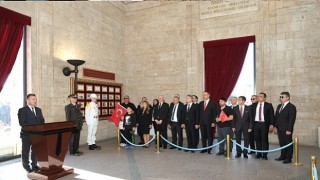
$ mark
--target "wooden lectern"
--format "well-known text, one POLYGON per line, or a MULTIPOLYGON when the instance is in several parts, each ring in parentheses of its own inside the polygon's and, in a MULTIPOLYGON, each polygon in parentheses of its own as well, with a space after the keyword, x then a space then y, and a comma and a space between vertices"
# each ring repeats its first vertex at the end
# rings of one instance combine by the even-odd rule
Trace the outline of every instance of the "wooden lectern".
POLYGON ((32 143, 32 147, 35 154, 41 170, 37 173, 32 173, 28 174, 28 178, 33 179, 47 179, 49 180, 54 179, 71 174, 74 172, 73 168, 67 167, 63 167, 63 163, 68 149, 68 146, 72 132, 76 129, 76 123, 73 121, 66 121, 68 122, 47 123, 39 125, 34 125, 26 126, 22 128, 22 132, 23 132, 29 135, 32 143))

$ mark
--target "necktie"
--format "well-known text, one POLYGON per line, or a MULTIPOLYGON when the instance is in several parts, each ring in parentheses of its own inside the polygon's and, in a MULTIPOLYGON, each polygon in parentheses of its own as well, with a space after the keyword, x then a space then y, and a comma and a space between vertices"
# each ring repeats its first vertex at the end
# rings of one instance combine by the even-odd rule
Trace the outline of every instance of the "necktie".
POLYGON ((240 106, 240 111, 241 119, 243 116, 243 108, 244 107, 240 106))
POLYGON ((32 111, 36 117, 36 115, 35 108, 33 107, 32 106, 32 111))
POLYGON ((205 100, 204 102, 204 110, 205 110, 207 105, 205 100))
POLYGON ((161 107, 162 103, 159 104, 159 110, 161 107))
POLYGON ((188 104, 187 111, 188 113, 190 109, 190 104, 188 104))
POLYGON ((283 110, 284 104, 282 104, 280 109, 279 112, 279 113, 283 110))
POLYGON ((174 120, 175 110, 176 112, 176 106, 178 105, 174 105, 173 112, 172 111, 172 116, 171 120, 174 120))
POLYGON ((261 112, 262 114, 262 103, 260 103, 259 110, 259 121, 263 120, 262 119, 261 112))

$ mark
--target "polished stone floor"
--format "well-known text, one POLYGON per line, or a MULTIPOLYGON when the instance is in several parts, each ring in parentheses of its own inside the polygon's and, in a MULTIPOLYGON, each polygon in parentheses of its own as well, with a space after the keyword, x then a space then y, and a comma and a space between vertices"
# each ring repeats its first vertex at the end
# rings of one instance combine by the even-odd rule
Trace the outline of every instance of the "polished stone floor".
MULTIPOLYGON (((273 159, 279 156, 279 152, 271 153, 268 156, 269 160, 255 159, 250 154, 248 159, 240 158, 234 158, 235 152, 235 147, 233 150, 233 158, 227 161, 224 156, 217 156, 214 154, 210 155, 206 153, 202 154, 198 152, 194 153, 168 149, 161 149, 160 154, 156 153, 156 149, 154 143, 148 148, 137 147, 132 149, 124 149, 118 150, 116 146, 116 138, 98 143, 102 148, 99 152, 98 150, 90 151, 85 145, 79 149, 85 153, 81 156, 73 156, 67 155, 65 161, 65 165, 75 168, 74 174, 59 178, 62 180, 81 179, 132 179, 137 180, 141 179, 146 180, 208 180, 218 179, 221 180, 228 180, 232 179, 243 180, 269 179, 276 180, 306 180, 310 179, 310 156, 315 154, 318 158, 318 162, 320 162, 320 151, 319 147, 300 146, 300 161, 304 164, 301 166, 294 166, 290 164, 283 164, 273 159)), ((0 180, 21 180, 26 179, 26 172, 23 170, 20 159, 16 159, 0 163, 0 180)), ((270 149, 278 148, 278 145, 270 145, 270 149)), ((213 150, 216 152, 217 148, 213 150)))

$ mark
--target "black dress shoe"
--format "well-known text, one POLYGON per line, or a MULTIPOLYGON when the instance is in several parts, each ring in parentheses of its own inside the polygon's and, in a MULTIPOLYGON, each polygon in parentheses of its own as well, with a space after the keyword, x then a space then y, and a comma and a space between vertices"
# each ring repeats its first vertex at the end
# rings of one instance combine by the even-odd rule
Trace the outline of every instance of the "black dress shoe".
POLYGON ((83 152, 79 151, 76 151, 74 154, 74 155, 79 156, 83 155, 83 152))
POLYGON ((32 167, 32 171, 36 173, 40 171, 40 167, 38 166, 34 166, 36 167, 32 167))
POLYGON ((224 152, 219 152, 217 153, 215 154, 217 155, 224 155, 224 152))
POLYGON ((195 153, 196 152, 192 150, 191 153, 195 153))
POLYGON ((95 148, 91 145, 89 145, 89 150, 95 150, 95 148))
POLYGON ((246 154, 244 154, 243 157, 247 159, 248 159, 248 155, 246 154))
POLYGON ((173 147, 173 146, 168 149, 176 149, 176 147, 173 147))
POLYGON ((267 160, 268 160, 268 157, 267 156, 263 156, 262 159, 267 160))
POLYGON ((281 163, 285 164, 292 163, 292 161, 288 159, 285 160, 281 163))
POLYGON ((167 146, 164 146, 163 149, 167 149, 167 146))
POLYGON ((101 148, 101 147, 95 144, 92 145, 95 149, 100 150, 101 148))
POLYGON ((263 156, 258 155, 257 156, 256 154, 255 159, 259 159, 263 156))
POLYGON ((178 148, 179 152, 181 149, 182 148, 178 148))
POLYGON ((207 150, 203 150, 199 153, 203 153, 207 152, 207 150))
POLYGON ((234 157, 239 158, 241 157, 241 154, 238 154, 234 157))
POLYGON ((285 159, 286 158, 279 157, 274 160, 279 161, 284 161, 285 159))

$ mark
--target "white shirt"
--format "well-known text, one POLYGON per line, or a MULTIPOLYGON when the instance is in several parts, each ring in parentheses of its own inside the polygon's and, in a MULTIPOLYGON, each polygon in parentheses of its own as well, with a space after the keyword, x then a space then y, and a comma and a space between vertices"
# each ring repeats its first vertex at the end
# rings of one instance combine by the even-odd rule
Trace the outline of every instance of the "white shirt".
POLYGON ((264 122, 264 102, 260 103, 259 101, 256 109, 255 121, 259 122, 264 122), (259 119, 259 112, 260 104, 262 104, 261 111, 261 121, 259 119))
POLYGON ((98 104, 94 103, 95 102, 91 102, 87 104, 85 111, 85 119, 87 124, 92 125, 97 125, 98 123, 99 113, 98 104))
MULTIPOLYGON (((178 104, 174 104, 173 110, 174 112, 173 117, 174 118, 170 120, 173 122, 178 122, 177 116, 177 112, 179 104, 178 102, 178 104)), ((171 116, 171 118, 172 118, 172 117, 171 116)))
POLYGON ((119 129, 123 130, 123 121, 120 121, 119 124, 119 129))
MULTIPOLYGON (((284 103, 283 104, 282 111, 285 107, 285 106, 291 101, 288 101, 284 103)), ((281 108, 280 106, 279 113, 281 108)))

